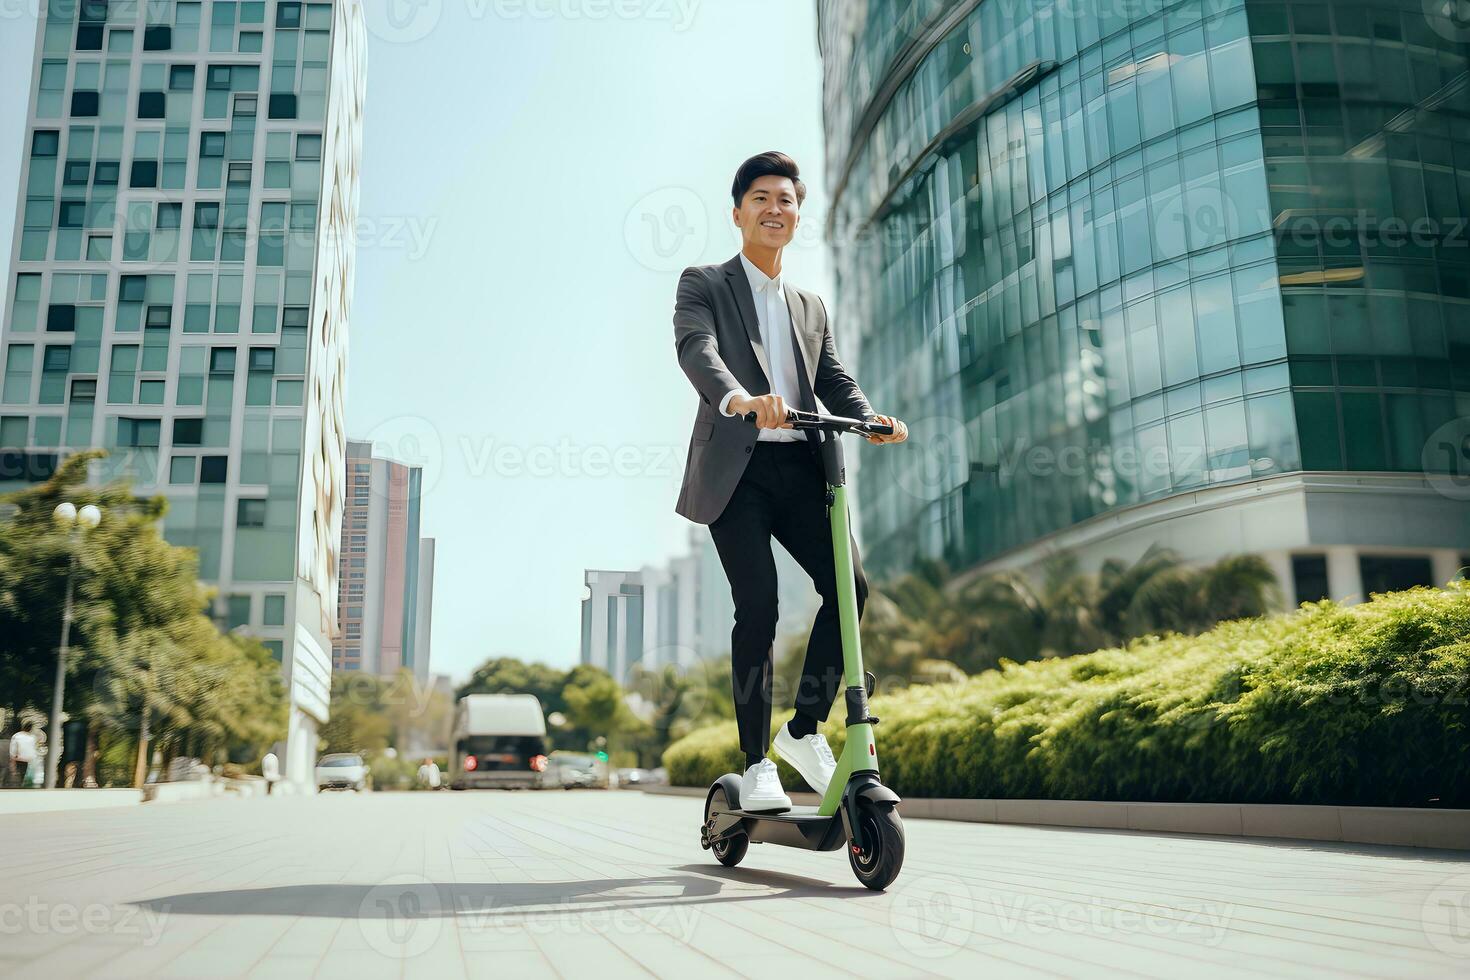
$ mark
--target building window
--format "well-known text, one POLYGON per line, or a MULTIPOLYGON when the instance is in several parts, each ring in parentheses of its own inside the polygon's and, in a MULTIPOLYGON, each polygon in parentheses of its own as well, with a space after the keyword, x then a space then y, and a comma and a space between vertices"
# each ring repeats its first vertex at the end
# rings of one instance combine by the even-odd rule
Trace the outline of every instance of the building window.
POLYGON ((240 498, 237 503, 237 527, 264 528, 266 519, 266 500, 257 498, 240 498))
POLYGON ((1296 603, 1313 602, 1329 597, 1325 556, 1318 554, 1310 555, 1293 555, 1292 560, 1293 579, 1295 583, 1296 603))
POLYGON ((203 418, 175 418, 173 432, 173 442, 175 446, 198 446, 202 444, 202 432, 203 418))
POLYGON ((165 93, 158 91, 140 91, 138 97, 137 118, 142 119, 164 119, 166 104, 165 93))
POLYGON ((1432 568, 1429 556, 1403 556, 1362 554, 1359 559, 1364 599, 1374 593, 1401 591, 1417 586, 1432 586, 1432 568))
POLYGON ((200 461, 200 474, 199 483, 204 484, 223 484, 227 482, 227 466, 228 458, 224 456, 203 456, 200 461))
POLYGON ((47 325, 46 329, 50 332, 74 332, 75 324, 76 306, 69 304, 50 304, 48 308, 47 325))
POLYGON ((102 51, 103 33, 103 24, 78 23, 75 46, 77 51, 102 51))
POLYGON ((118 418, 118 445, 122 447, 137 448, 157 448, 159 445, 161 421, 156 419, 144 419, 118 418))
POLYGON ((95 91, 74 91, 72 96, 71 115, 75 117, 94 117, 98 116, 99 98, 99 93, 95 91))

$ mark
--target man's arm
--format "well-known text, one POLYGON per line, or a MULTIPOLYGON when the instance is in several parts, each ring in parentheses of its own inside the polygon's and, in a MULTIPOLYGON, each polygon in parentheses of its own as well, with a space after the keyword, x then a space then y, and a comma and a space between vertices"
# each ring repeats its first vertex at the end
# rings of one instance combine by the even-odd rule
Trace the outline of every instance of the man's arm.
POLYGON ((678 286, 673 321, 676 352, 679 365, 703 400, 723 412, 731 396, 743 392, 742 387, 724 363, 718 351, 713 312, 707 294, 705 280, 695 267, 688 267, 681 275, 678 286))
POLYGON ((728 417, 754 411, 757 426, 764 428, 789 428, 782 399, 774 394, 751 396, 731 373, 719 353, 712 308, 707 294, 707 283, 695 267, 685 268, 679 283, 673 320, 677 358, 682 369, 704 401, 728 417))
POLYGON ((824 333, 816 370, 813 391, 833 414, 845 417, 863 419, 876 415, 858 384, 846 371, 837 357, 830 320, 826 313, 825 304, 818 295, 824 314, 824 333))

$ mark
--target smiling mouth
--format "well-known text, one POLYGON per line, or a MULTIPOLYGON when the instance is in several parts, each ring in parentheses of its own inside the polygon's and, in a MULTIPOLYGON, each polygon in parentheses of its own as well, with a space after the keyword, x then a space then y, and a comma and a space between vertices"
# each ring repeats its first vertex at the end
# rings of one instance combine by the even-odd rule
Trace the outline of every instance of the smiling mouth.
POLYGON ((775 230, 784 230, 784 225, 772 222, 762 222, 762 227, 769 228, 775 230))

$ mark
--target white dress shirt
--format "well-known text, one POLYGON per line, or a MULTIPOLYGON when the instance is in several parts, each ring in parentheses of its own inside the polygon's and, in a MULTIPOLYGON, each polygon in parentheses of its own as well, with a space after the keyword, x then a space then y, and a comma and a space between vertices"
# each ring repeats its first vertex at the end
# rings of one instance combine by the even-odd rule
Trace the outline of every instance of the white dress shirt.
MULTIPOLYGON (((741 252, 740 257, 751 288, 763 345, 775 376, 771 378, 771 393, 780 395, 790 409, 800 408, 800 386, 797 359, 799 355, 793 346, 790 313, 785 297, 782 276, 769 277, 741 252)), ((756 439, 763 441, 790 441, 807 440, 805 430, 760 428, 756 439)), ((723 415, 735 415, 727 409, 730 402, 737 395, 746 399, 750 395, 742 387, 726 394, 719 407, 723 415)))
POLYGON ((9 745, 9 759, 14 762, 34 763, 37 758, 37 739, 32 733, 24 731, 17 731, 12 735, 9 745))

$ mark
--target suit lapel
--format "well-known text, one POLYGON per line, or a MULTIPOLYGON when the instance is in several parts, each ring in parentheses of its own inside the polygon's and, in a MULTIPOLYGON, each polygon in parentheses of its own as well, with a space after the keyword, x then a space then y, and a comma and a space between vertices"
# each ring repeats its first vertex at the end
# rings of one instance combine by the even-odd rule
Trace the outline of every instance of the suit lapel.
POLYGON ((817 352, 815 348, 813 334, 808 330, 804 303, 794 287, 788 283, 783 283, 783 289, 790 314, 792 329, 797 341, 795 348, 799 354, 808 388, 814 387, 817 352))
POLYGON ((760 333, 758 316, 755 308, 749 280, 740 261, 740 256, 738 252, 734 257, 725 264, 726 282, 731 290, 739 311, 748 337, 760 366, 767 378, 767 391, 772 390, 771 378, 772 374, 760 333))

